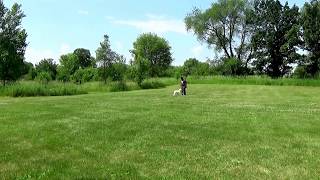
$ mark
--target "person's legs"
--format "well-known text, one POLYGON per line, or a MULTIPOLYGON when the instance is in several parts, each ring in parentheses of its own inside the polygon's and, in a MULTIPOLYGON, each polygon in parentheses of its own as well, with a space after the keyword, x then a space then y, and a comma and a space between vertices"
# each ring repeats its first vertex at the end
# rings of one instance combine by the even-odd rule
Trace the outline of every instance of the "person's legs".
POLYGON ((186 94, 186 88, 183 88, 182 91, 182 95, 185 96, 186 94))

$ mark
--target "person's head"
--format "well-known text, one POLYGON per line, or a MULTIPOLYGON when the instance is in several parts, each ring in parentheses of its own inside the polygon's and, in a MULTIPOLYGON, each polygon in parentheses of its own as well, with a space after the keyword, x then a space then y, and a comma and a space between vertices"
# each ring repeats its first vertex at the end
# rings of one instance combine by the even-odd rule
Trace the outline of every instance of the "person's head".
POLYGON ((185 78, 181 77, 181 81, 185 80, 183 79, 185 78))

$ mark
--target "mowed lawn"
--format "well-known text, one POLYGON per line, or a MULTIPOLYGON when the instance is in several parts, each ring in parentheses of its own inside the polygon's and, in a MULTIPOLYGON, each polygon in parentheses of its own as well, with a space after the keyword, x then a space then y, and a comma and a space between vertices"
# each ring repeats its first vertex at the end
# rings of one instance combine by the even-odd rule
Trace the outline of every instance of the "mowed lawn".
POLYGON ((190 85, 188 97, 172 97, 172 92, 176 86, 155 90, 145 90, 115 93, 102 93, 65 97, 0 98, 0 179, 70 179, 85 179, 89 178, 104 179, 246 179, 317 179, 320 175, 320 88, 313 87, 229 85, 190 85))

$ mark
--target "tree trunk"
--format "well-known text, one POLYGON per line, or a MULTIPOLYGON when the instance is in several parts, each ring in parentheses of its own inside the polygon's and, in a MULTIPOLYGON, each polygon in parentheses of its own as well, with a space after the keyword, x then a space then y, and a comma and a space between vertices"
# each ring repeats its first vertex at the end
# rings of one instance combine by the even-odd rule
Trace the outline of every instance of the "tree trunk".
POLYGON ((229 39, 229 45, 230 53, 231 57, 234 57, 233 49, 232 46, 233 32, 230 28, 229 34, 230 32, 229 39))
POLYGON ((235 57, 234 56, 232 45, 232 42, 234 33, 234 29, 235 25, 236 17, 233 17, 230 22, 229 29, 229 45, 231 57, 235 57))

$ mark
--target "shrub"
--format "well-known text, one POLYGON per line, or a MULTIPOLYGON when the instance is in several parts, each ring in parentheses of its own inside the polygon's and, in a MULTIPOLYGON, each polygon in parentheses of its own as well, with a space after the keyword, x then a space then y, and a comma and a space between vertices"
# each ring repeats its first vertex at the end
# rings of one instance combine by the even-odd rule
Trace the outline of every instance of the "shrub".
POLYGON ((143 80, 147 78, 148 76, 149 78, 148 69, 149 65, 149 61, 145 59, 141 58, 138 58, 136 61, 136 63, 134 67, 134 75, 135 79, 134 77, 136 83, 141 87, 143 80))
POLYGON ((129 89, 125 82, 123 81, 120 81, 116 82, 112 82, 110 85, 110 92, 115 92, 124 91, 128 91, 129 89))
POLYGON ((65 96, 82 94, 86 94, 88 93, 76 85, 70 84, 55 84, 51 83, 44 86, 43 84, 32 82, 26 82, 24 83, 17 83, 10 85, 9 86, 0 88, 0 95, 5 96, 18 97, 22 97, 43 96, 65 96))
POLYGON ((125 76, 126 79, 134 81, 135 79, 136 71, 136 67, 134 65, 130 65, 127 70, 125 76))
POLYGON ((51 76, 49 72, 46 72, 42 71, 44 72, 39 72, 36 78, 39 82, 45 85, 46 85, 50 82, 49 81, 53 80, 51 78, 51 76))
POLYGON ((293 77, 298 78, 304 79, 307 78, 311 78, 311 75, 307 72, 307 68, 306 66, 298 65, 300 66, 296 67, 295 71, 294 69, 293 77))
POLYGON ((110 71, 112 80, 115 81, 122 81, 124 78, 127 68, 127 66, 123 63, 114 63, 116 64, 112 64, 110 71))
POLYGON ((98 69, 96 68, 88 68, 84 69, 82 80, 84 82, 97 81, 99 80, 98 69))
POLYGON ((223 65, 223 70, 222 74, 225 75, 231 75, 233 76, 237 75, 241 75, 245 74, 243 72, 242 62, 239 60, 235 58, 231 58, 229 59, 225 59, 223 65))
POLYGON ((57 71, 57 79, 60 81, 66 82, 70 80, 70 75, 66 69, 67 68, 61 67, 63 66, 58 66, 57 71))
POLYGON ((82 69, 77 69, 79 70, 75 71, 75 73, 70 77, 73 82, 81 84, 83 81, 84 70, 82 69))
POLYGON ((144 81, 142 82, 140 87, 143 89, 153 89, 164 88, 165 86, 165 84, 161 82, 154 80, 150 80, 148 81, 144 81))

